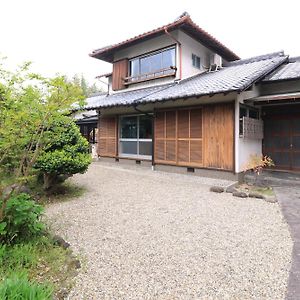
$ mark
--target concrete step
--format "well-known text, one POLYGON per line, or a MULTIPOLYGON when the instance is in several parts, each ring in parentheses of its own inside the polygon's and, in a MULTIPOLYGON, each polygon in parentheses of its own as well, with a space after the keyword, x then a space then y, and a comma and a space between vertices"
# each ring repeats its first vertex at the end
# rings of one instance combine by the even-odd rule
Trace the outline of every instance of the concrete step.
POLYGON ((292 187, 299 186, 300 189, 300 174, 284 172, 268 171, 264 171, 264 172, 260 174, 258 179, 256 179, 256 177, 253 173, 249 173, 245 175, 244 180, 247 183, 252 183, 252 184, 256 182, 256 184, 264 186, 294 186, 292 187))

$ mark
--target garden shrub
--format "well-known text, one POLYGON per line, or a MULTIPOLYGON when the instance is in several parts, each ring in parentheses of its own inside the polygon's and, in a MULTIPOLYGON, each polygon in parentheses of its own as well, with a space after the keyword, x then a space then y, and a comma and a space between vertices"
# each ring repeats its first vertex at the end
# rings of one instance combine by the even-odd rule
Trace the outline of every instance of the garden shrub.
POLYGON ((71 175, 78 173, 84 173, 91 162, 91 156, 89 153, 89 146, 88 142, 81 134, 78 127, 74 122, 74 121, 67 117, 61 117, 60 120, 56 120, 47 131, 46 136, 49 142, 47 147, 42 151, 38 157, 34 167, 43 175, 44 184, 44 188, 48 189, 57 184, 62 182, 71 175))
MULTIPOLYGON (((14 195, 8 200, 5 208, 3 220, 0 223, 0 242, 10 243, 14 243, 29 240, 34 238, 38 236, 43 233, 45 228, 44 224, 39 220, 43 212, 43 207, 35 202, 28 194, 21 193, 23 194, 14 195)), ((1 199, 0 201, 0 207, 1 205, 1 199)))

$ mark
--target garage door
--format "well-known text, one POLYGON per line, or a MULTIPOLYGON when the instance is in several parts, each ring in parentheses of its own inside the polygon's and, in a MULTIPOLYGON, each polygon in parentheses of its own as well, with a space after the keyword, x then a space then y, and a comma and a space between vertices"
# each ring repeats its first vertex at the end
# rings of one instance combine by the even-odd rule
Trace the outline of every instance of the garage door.
POLYGON ((290 113, 282 115, 274 114, 269 114, 264 120, 264 137, 263 146, 264 154, 270 156, 273 160, 275 164, 276 169, 300 171, 300 114, 296 113, 290 113))

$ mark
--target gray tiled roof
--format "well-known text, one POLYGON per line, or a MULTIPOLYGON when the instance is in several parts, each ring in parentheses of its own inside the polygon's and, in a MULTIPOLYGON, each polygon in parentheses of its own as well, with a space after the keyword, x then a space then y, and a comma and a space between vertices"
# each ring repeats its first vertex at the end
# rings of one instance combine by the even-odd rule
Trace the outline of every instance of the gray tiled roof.
POLYGON ((90 97, 86 99, 86 104, 84 108, 89 109, 109 107, 122 105, 125 106, 129 106, 140 101, 142 99, 149 95, 153 94, 168 88, 173 84, 162 85, 146 88, 129 91, 116 93, 109 95, 102 95, 90 97))
POLYGON ((91 109, 98 108, 102 102, 107 96, 107 94, 97 94, 99 95, 95 95, 88 97, 86 100, 85 98, 86 105, 85 103, 84 109, 90 110, 91 109))
POLYGON ((283 80, 287 80, 296 79, 300 78, 300 57, 296 57, 298 58, 290 58, 288 63, 281 66, 273 72, 262 81, 266 82, 276 81, 283 80))
POLYGON ((237 61, 232 63, 218 71, 201 74, 189 79, 181 81, 180 83, 167 90, 159 92, 150 96, 148 96, 142 100, 149 102, 174 99, 179 98, 185 98, 195 96, 211 95, 221 93, 227 93, 233 91, 241 91, 246 89, 263 76, 267 74, 283 62, 287 58, 281 53, 277 53, 269 56, 264 56, 251 59, 237 61))
POLYGON ((105 96, 104 95, 88 98, 87 101, 86 109, 102 108, 116 106, 129 106, 135 104, 147 103, 188 97, 210 95, 221 93, 226 93, 234 91, 241 91, 246 89, 254 83, 271 72, 288 58, 282 52, 278 52, 267 55, 231 62, 225 67, 218 71, 212 72, 206 72, 181 81, 182 82, 129 91, 121 92, 105 96))

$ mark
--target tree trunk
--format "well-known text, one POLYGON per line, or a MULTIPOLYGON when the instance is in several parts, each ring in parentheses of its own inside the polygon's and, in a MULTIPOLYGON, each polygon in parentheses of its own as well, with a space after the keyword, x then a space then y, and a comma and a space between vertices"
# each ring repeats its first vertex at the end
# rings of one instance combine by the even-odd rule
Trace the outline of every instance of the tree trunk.
POLYGON ((56 176, 55 174, 48 173, 44 173, 43 175, 43 179, 44 183, 43 186, 44 190, 48 190, 52 187, 55 182, 56 176))
POLYGON ((0 207, 0 222, 2 222, 5 216, 5 212, 7 204, 7 203, 9 199, 13 193, 14 192, 19 190, 20 186, 16 184, 12 184, 14 185, 8 186, 6 189, 2 190, 1 188, 0 193, 0 199, 2 202, 1 206, 0 207))

